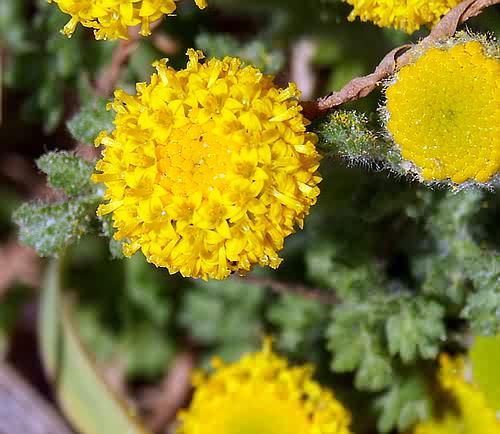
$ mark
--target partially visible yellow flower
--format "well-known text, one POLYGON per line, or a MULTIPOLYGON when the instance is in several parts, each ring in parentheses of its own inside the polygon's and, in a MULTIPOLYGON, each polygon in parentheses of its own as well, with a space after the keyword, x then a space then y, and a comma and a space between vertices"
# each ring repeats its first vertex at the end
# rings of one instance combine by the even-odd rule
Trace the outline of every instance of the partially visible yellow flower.
POLYGON ((103 173, 94 175, 93 180, 107 185, 105 197, 109 202, 98 209, 99 216, 113 212, 116 239, 125 239, 124 253, 131 256, 140 248, 149 262, 185 276, 222 279, 234 272, 247 272, 256 264, 278 267, 281 261, 277 252, 283 248, 284 238, 300 227, 319 193, 318 183, 322 180, 317 172, 320 157, 315 148, 317 135, 305 132, 308 121, 302 116, 298 98, 300 93, 293 83, 283 90, 275 86, 271 77, 250 66, 243 68, 238 58, 211 59, 202 64, 203 53, 189 50, 189 61, 186 69, 176 71, 167 65, 167 59, 154 63, 158 72, 152 75, 150 84, 139 83, 135 97, 118 89, 112 106, 116 112, 115 129, 111 135, 104 132, 97 138, 96 145, 104 145, 103 157, 95 168, 103 173))
POLYGON ((466 379, 466 370, 463 358, 452 359, 446 355, 440 357, 441 369, 439 377, 441 385, 445 392, 449 393, 454 401, 455 407, 446 410, 442 417, 419 424, 413 434, 500 434, 500 423, 495 410, 490 407, 483 393, 473 384, 466 379))
POLYGON ((408 33, 412 33, 417 30, 423 25, 431 26, 437 23, 441 17, 447 13, 452 8, 458 4, 462 0, 343 0, 354 7, 348 18, 352 22, 357 16, 363 21, 370 21, 381 27, 393 27, 397 29, 403 30, 408 33))
POLYGON ((474 382, 478 386, 485 396, 488 402, 489 406, 495 408, 500 412, 500 334, 495 336, 475 336, 474 343, 469 352, 472 368, 472 374, 474 382))
MULTIPOLYGON (((78 23, 94 29, 96 39, 129 39, 129 28, 140 25, 140 34, 146 36, 151 33, 150 24, 166 15, 171 14, 176 10, 176 3, 180 0, 48 0, 49 4, 54 1, 64 13, 68 14, 72 17, 63 30, 64 34, 69 37, 73 34, 78 23)), ((198 7, 202 9, 207 6, 206 0, 194 0, 198 7)))
POLYGON ((226 365, 218 359, 213 364, 215 372, 209 375, 199 373, 194 380, 195 392, 189 409, 180 413, 179 418, 180 424, 178 434, 349 434, 350 415, 335 398, 331 391, 325 389, 311 378, 313 370, 310 366, 289 367, 286 359, 281 358, 272 352, 271 345, 268 340, 260 352, 243 356, 238 362, 226 365))
POLYGON ((487 184, 500 170, 500 62, 498 58, 488 55, 482 42, 468 39, 464 42, 459 40, 452 46, 434 47, 427 50, 412 64, 402 67, 397 74, 393 83, 386 90, 388 119, 387 127, 403 158, 412 162, 422 180, 429 181, 448 181, 459 184, 469 181, 487 184))

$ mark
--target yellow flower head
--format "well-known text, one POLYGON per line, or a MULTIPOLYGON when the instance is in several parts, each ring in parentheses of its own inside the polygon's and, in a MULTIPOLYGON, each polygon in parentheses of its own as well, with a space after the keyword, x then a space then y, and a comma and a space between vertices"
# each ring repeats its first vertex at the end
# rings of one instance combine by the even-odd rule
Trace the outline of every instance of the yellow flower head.
POLYGON ((343 0, 354 7, 348 18, 352 22, 357 16, 363 21, 370 21, 381 27, 392 27, 403 30, 408 33, 412 33, 420 28, 421 25, 427 25, 431 26, 437 23, 442 16, 462 0, 343 0))
POLYGON ((239 59, 227 57, 222 60, 212 59, 200 64, 203 53, 189 50, 189 61, 185 70, 176 71, 166 65, 166 58, 154 64, 158 72, 152 75, 150 84, 138 83, 136 97, 117 89, 112 106, 116 112, 115 129, 111 136, 103 131, 96 140, 96 145, 105 145, 103 156, 95 168, 103 173, 94 175, 93 179, 106 185, 105 197, 110 203, 99 206, 98 215, 113 212, 116 239, 125 239, 124 254, 131 255, 140 248, 149 262, 185 276, 222 279, 232 272, 248 272, 254 263, 277 268, 281 261, 277 253, 283 246, 284 238, 303 225, 303 220, 319 194, 320 177, 317 172, 320 158, 315 148, 317 136, 304 130, 308 122, 300 113, 302 109, 297 100, 300 94, 295 85, 291 84, 285 89, 276 88, 271 77, 250 66, 243 68, 239 59))
POLYGON ((215 372, 208 376, 201 374, 195 376, 195 392, 190 408, 179 415, 180 424, 178 434, 349 434, 350 415, 328 390, 323 389, 318 383, 312 380, 312 370, 311 366, 289 367, 285 359, 279 357, 272 352, 270 342, 267 340, 261 352, 246 355, 234 364, 225 365, 219 360, 214 361, 215 372))
POLYGON ((457 184, 467 182, 488 183, 500 170, 500 60, 493 55, 489 55, 482 42, 465 38, 451 41, 448 46, 429 48, 415 62, 400 69, 393 83, 386 89, 387 105, 387 127, 403 158, 409 161, 423 181, 450 181, 457 184))
MULTIPOLYGON (((94 29, 96 39, 128 39, 129 35, 128 31, 130 27, 141 25, 140 35, 146 36, 151 33, 150 24, 166 15, 171 14, 176 10, 176 3, 180 0, 48 0, 49 4, 54 1, 64 13, 71 15, 71 18, 62 31, 70 38, 79 22, 84 26, 94 29)), ((206 0, 194 0, 198 7, 202 9, 207 6, 206 0)))
POLYGON ((441 418, 437 418, 420 424, 416 427, 414 434, 500 434, 500 422, 494 409, 489 407, 485 396, 476 385, 466 380, 466 373, 465 364, 463 358, 452 359, 446 355, 440 357, 441 369, 439 377, 440 383, 445 392, 449 393, 454 401, 455 405, 452 409, 448 409, 441 418))

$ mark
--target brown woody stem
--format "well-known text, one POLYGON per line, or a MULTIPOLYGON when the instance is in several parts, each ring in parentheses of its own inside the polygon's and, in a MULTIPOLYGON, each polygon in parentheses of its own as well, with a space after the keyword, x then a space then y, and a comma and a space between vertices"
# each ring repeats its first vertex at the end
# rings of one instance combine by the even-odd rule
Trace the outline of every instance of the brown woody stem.
MULTIPOLYGON (((333 109, 347 102, 363 98, 372 92, 381 82, 392 74, 399 68, 412 62, 413 58, 411 54, 412 45, 407 44, 390 51, 371 74, 353 79, 339 91, 333 92, 315 101, 306 101, 302 103, 304 116, 309 119, 313 119, 322 115, 329 110, 333 109)), ((487 7, 500 3, 500 0, 465 0, 447 13, 433 29, 429 35, 420 42, 420 46, 429 45, 439 40, 451 37, 460 25, 469 19, 480 14, 487 7)))

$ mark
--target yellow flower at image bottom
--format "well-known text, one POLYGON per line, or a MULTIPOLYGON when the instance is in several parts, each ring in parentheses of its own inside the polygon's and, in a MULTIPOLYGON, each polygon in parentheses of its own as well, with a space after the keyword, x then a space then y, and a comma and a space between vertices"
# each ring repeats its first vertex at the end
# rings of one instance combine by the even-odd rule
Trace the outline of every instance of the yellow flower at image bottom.
POLYGON ((500 421, 496 414, 500 409, 491 408, 486 397, 476 385, 466 381, 464 360, 462 358, 452 359, 446 355, 441 355, 440 383, 444 391, 448 393, 454 401, 455 407, 448 410, 440 417, 418 425, 413 434, 500 434, 500 421))
MULTIPOLYGON (((94 29, 96 39, 129 39, 129 27, 140 26, 140 34, 146 36, 151 33, 150 25, 165 15, 172 14, 176 9, 176 3, 180 0, 48 0, 49 3, 53 2, 57 3, 62 12, 71 15, 71 19, 63 29, 64 34, 70 37, 75 30, 78 23, 94 29)), ((197 6, 202 9, 207 6, 206 0, 194 0, 197 6)))
POLYGON ((294 84, 282 89, 275 86, 271 77, 250 66, 243 67, 237 58, 212 59, 201 63, 202 53, 189 49, 189 60, 186 69, 177 71, 167 65, 167 59, 155 63, 157 73, 153 74, 150 83, 137 84, 137 95, 130 95, 121 90, 116 91, 112 107, 116 112, 115 129, 110 135, 103 131, 96 140, 96 145, 104 145, 103 156, 95 168, 102 173, 93 175, 93 181, 105 183, 105 199, 109 202, 98 207, 98 215, 112 213, 117 240, 124 240, 124 253, 129 256, 140 249, 149 262, 184 276, 223 279, 233 272, 246 273, 255 265, 278 267, 281 261, 277 252, 283 248, 284 239, 300 227, 319 193, 318 183, 321 179, 317 171, 320 157, 315 148, 318 136, 306 132, 307 119, 302 116, 298 98, 300 94, 294 84))
POLYGON ((179 418, 180 423, 177 433, 183 434, 349 434, 350 415, 331 393, 312 380, 312 370, 311 366, 290 367, 286 360, 273 353, 268 340, 262 351, 243 356, 238 362, 226 365, 218 360, 214 362, 214 374, 198 374, 194 380, 195 391, 190 408, 180 413, 179 418))
POLYGON ((386 89, 388 118, 387 127, 403 158, 413 162, 423 180, 430 181, 450 180, 457 185, 469 180, 484 183, 490 181, 500 170, 500 60, 486 55, 482 42, 470 41, 447 48, 430 48, 414 63, 400 69, 393 84, 386 89))
POLYGON ((351 22, 358 17, 363 21, 370 21, 381 27, 393 27, 397 29, 403 30, 408 33, 412 33, 417 30, 423 25, 427 25, 431 26, 437 23, 442 16, 459 3, 462 0, 343 0, 354 7, 348 18, 351 22))

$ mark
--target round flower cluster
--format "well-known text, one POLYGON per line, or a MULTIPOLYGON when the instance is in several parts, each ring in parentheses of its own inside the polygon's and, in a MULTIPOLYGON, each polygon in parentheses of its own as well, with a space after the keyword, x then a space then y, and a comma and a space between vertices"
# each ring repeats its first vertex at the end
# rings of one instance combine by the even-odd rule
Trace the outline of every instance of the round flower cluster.
POLYGON ((500 75, 500 62, 498 58, 488 54, 482 42, 470 39, 465 41, 453 40, 449 46, 429 48, 412 64, 402 67, 386 91, 387 103, 387 128, 403 158, 409 161, 423 181, 450 181, 455 184, 469 182, 488 183, 500 170, 500 89, 498 82, 500 75))
POLYGON ((437 23, 442 16, 462 0, 343 0, 354 7, 348 18, 352 22, 357 16, 363 21, 370 21, 381 27, 392 27, 403 30, 408 33, 412 33, 420 28, 421 25, 433 25, 437 23))
POLYGON ((442 355, 440 360, 441 364, 440 378, 440 383, 445 392, 450 394, 455 404, 453 408, 446 410, 443 416, 420 424, 415 429, 414 434, 500 434, 500 423, 497 419, 496 412, 490 407, 484 395, 477 387, 477 386, 465 380, 465 366, 463 358, 452 359, 446 355, 442 355))
MULTIPOLYGON (((64 34, 69 37, 73 34, 78 23, 94 29, 96 39, 115 39, 120 38, 129 39, 129 27, 140 26, 140 34, 147 37, 151 32, 150 27, 152 23, 166 15, 173 13, 176 9, 176 0, 48 0, 49 4, 54 1, 64 13, 71 15, 71 19, 63 29, 64 34)), ((198 7, 202 9, 207 6, 206 0, 194 0, 198 7)))
POLYGON ((256 433, 283 434, 349 434, 350 415, 331 393, 312 380, 312 368, 308 366, 296 367, 289 367, 286 360, 275 355, 271 349, 271 344, 267 340, 261 352, 245 355, 236 363, 225 365, 219 360, 214 361, 213 365, 215 372, 208 376, 200 373, 194 377, 195 392, 189 409, 180 413, 179 417, 180 425, 178 429, 179 434, 252 434, 256 433))
POLYGON ((318 184, 321 179, 317 172, 320 157, 315 148, 317 135, 305 132, 308 121, 302 116, 298 98, 300 93, 293 83, 283 90, 273 85, 273 79, 251 66, 243 67, 238 58, 211 59, 202 64, 203 53, 189 50, 189 60, 186 69, 177 71, 167 65, 166 58, 154 64, 158 72, 152 75, 150 84, 138 83, 136 96, 117 90, 112 107, 116 112, 115 129, 111 135, 103 131, 96 140, 96 145, 104 145, 103 157, 95 168, 103 173, 92 176, 95 182, 103 182, 107 188, 105 197, 109 202, 99 207, 98 215, 113 213, 116 239, 124 239, 124 253, 131 256, 140 248, 149 262, 185 276, 222 279, 232 272, 247 272, 256 264, 278 267, 281 261, 277 252, 283 248, 284 238, 303 225, 303 220, 319 194, 318 184))

